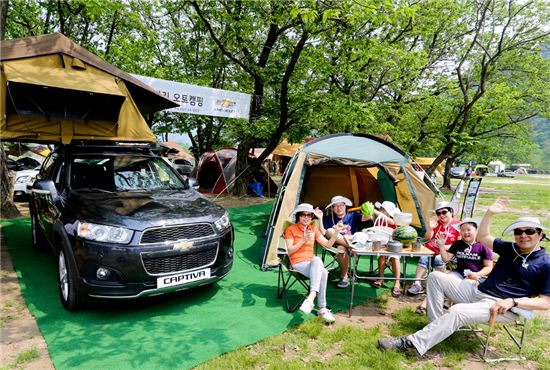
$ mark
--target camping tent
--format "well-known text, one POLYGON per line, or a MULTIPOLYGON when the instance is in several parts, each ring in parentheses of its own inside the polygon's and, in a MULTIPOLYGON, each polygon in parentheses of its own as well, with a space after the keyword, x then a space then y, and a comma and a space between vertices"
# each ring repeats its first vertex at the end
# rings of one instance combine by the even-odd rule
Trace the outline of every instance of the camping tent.
POLYGON ((197 167, 197 180, 199 184, 200 190, 204 192, 218 194, 231 191, 234 182, 237 157, 237 149, 233 148, 222 148, 215 152, 209 151, 202 154, 197 167))
POLYGON ((5 41, 0 42, 1 73, 0 78, 0 136, 1 140, 68 143, 74 140, 140 141, 155 142, 156 139, 142 115, 178 105, 162 96, 145 84, 110 64, 73 42, 62 34, 52 34, 5 41))
POLYGON ((394 145, 374 136, 357 134, 335 134, 316 139, 306 144, 292 158, 284 174, 268 224, 266 243, 262 263, 262 268, 278 265, 277 248, 279 236, 283 233, 283 224, 290 216, 297 204, 304 202, 323 207, 330 202, 330 198, 335 195, 342 195, 351 199, 356 206, 366 201, 376 202, 385 200, 394 201, 403 211, 413 214, 412 225, 424 233, 427 220, 435 204, 435 194, 416 175, 407 155, 394 145))

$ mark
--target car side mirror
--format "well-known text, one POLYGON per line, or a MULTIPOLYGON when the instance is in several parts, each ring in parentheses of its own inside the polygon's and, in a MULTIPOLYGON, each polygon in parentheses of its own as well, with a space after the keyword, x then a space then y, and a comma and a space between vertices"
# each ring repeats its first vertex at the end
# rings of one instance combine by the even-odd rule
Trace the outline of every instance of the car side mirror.
POLYGON ((36 181, 33 187, 33 193, 44 195, 50 195, 52 199, 53 203, 60 199, 54 182, 51 180, 39 180, 41 181, 36 181))

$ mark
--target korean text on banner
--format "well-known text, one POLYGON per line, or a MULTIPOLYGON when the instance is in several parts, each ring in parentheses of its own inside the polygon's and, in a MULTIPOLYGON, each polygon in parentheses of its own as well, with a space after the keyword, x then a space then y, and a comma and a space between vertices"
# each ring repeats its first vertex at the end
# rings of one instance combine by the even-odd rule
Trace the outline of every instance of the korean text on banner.
POLYGON ((132 75, 159 92, 161 94, 179 105, 178 107, 166 110, 168 111, 200 115, 249 119, 250 103, 251 98, 250 94, 240 93, 231 91, 198 86, 138 75, 132 75))

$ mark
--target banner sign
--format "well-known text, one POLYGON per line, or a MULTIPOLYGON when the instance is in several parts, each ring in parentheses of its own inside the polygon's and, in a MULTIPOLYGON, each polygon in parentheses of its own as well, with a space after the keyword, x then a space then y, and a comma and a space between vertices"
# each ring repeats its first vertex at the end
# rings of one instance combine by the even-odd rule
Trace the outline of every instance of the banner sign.
POLYGON ((132 74, 132 76, 138 79, 180 106, 165 110, 167 111, 190 114, 236 118, 249 118, 251 96, 248 94, 187 84, 149 77, 132 74))
POLYGON ((472 217, 474 210, 482 178, 478 177, 475 177, 470 179, 464 201, 462 209, 461 220, 468 217, 472 217))

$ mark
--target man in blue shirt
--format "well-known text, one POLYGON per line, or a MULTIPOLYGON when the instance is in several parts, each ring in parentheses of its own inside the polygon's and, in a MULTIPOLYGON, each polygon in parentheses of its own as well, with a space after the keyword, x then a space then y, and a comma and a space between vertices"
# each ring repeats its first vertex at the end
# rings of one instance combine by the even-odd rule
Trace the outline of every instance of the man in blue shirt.
POLYGON ((513 231, 515 242, 509 242, 490 236, 490 225, 493 215, 504 212, 507 208, 508 199, 502 197, 489 207, 480 224, 477 240, 499 254, 499 260, 486 280, 476 288, 466 280, 458 280, 445 273, 435 272, 429 275, 427 295, 428 299, 427 312, 430 323, 420 331, 406 337, 379 339, 379 346, 381 350, 395 349, 399 350, 414 349, 421 355, 465 325, 487 323, 492 314, 497 314, 497 321, 514 321, 517 316, 513 313, 517 308, 531 310, 550 310, 550 258, 540 244, 545 235, 542 230, 550 230, 540 224, 537 217, 520 217, 503 231, 503 235, 513 231), (443 301, 446 296, 456 303, 448 311, 443 309, 443 301))

